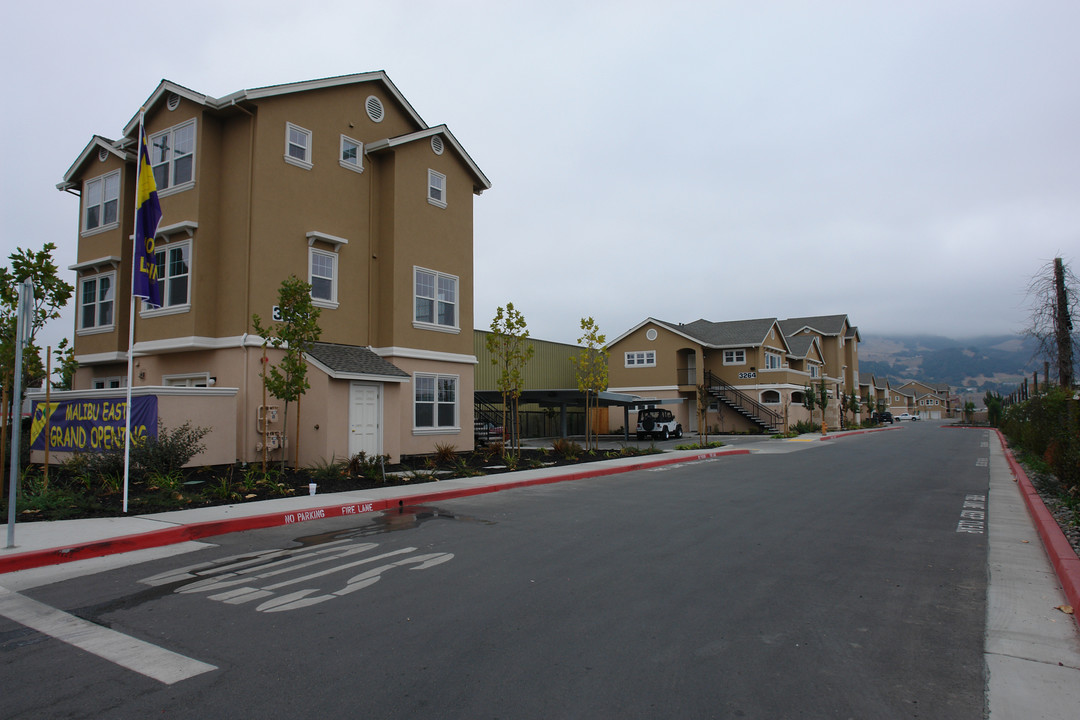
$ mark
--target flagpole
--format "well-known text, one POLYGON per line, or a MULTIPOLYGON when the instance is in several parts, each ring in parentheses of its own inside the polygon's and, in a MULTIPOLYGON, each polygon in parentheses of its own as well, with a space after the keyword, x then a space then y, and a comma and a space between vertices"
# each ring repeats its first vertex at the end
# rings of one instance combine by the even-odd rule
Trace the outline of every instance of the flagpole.
POLYGON ((132 402, 134 332, 136 317, 135 280, 138 236, 140 175, 142 170, 142 145, 144 134, 144 108, 140 108, 139 119, 139 129, 137 145, 137 166, 134 199, 133 246, 131 276, 127 362, 125 412, 124 460, 122 511, 125 515, 128 511, 130 461, 132 402))

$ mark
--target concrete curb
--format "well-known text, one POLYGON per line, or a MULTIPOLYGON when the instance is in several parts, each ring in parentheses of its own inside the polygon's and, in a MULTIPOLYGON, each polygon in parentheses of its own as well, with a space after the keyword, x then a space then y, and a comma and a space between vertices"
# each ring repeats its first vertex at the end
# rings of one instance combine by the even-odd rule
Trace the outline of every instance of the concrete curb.
MULTIPOLYGON (((1074 609, 1080 609, 1080 559, 1058 525, 1009 447, 1006 439, 1000 430, 995 429, 1011 471, 1018 485, 1026 505, 1042 541, 1047 555, 1053 567, 1067 599, 1074 609)), ((1080 626, 1080 619, 1074 615, 1074 618, 1080 626)))
POLYGON ((877 428, 849 431, 844 431, 840 434, 832 435, 825 435, 820 438, 821 441, 835 439, 871 433, 884 432, 902 429, 899 427, 892 427, 888 428, 877 428))
POLYGON ((628 464, 584 469, 559 474, 493 484, 422 492, 370 501, 312 507, 297 510, 177 525, 147 532, 26 552, 0 558, 0 574, 196 540, 218 535, 322 519, 364 514, 388 509, 539 485, 587 479, 724 456, 751 454, 747 449, 706 450, 698 454, 647 460, 628 464))

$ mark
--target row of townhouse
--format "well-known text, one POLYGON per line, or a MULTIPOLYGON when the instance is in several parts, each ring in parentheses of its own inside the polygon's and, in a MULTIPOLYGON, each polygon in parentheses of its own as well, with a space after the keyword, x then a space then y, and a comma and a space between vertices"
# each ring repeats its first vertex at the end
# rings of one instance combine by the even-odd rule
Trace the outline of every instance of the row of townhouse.
MULTIPOLYGON (((841 395, 848 397, 859 390, 858 352, 859 332, 845 314, 784 319, 768 318, 738 321, 714 322, 701 319, 684 325, 648 318, 609 343, 609 384, 612 392, 641 395, 668 405, 687 432, 697 432, 701 421, 699 387, 704 387, 709 395, 703 419, 709 431, 732 432, 780 432, 797 422, 812 419, 804 404, 805 388, 824 385, 830 400, 823 416, 830 427, 841 426, 841 395)), ((613 410, 610 420, 613 430, 623 421, 613 410)), ((814 420, 820 423, 822 412, 814 410, 814 420)), ((852 421, 849 412, 842 422, 852 421)))
POLYGON ((894 387, 885 379, 879 387, 875 378, 875 387, 879 389, 875 394, 879 406, 896 416, 905 413, 924 419, 938 419, 953 418, 959 410, 957 398, 952 394, 947 384, 926 383, 913 380, 894 387))
POLYGON ((265 396, 260 379, 265 339, 254 335, 252 315, 272 319, 281 283, 291 275, 311 283, 311 298, 321 310, 322 339, 308 356, 310 386, 298 414, 293 404, 287 433, 298 445, 300 465, 363 451, 398 456, 431 452, 439 441, 470 448, 473 442, 473 199, 492 184, 445 125, 429 126, 382 71, 244 90, 217 99, 163 80, 143 105, 150 160, 163 214, 154 249, 162 307, 130 303, 135 192, 140 112, 131 117, 118 141, 94 135, 56 187, 79 197, 76 316, 73 351, 79 364, 69 399, 126 385, 128 338, 134 322, 132 396, 154 396, 160 419, 170 427, 188 420, 212 428, 201 463, 258 461, 265 449, 281 449, 285 408, 265 396))

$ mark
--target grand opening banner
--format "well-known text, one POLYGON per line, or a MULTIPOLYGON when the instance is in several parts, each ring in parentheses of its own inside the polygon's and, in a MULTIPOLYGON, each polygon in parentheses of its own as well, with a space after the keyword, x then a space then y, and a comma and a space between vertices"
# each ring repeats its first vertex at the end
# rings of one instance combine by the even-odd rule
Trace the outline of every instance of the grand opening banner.
MULTIPOLYGON (((49 418, 50 450, 58 452, 104 452, 123 449, 126 426, 126 401, 124 397, 69 400, 47 403, 34 402, 31 430, 31 450, 45 450, 46 413, 49 418)), ((132 414, 131 429, 133 441, 157 436, 158 396, 139 396, 132 398, 132 414)))

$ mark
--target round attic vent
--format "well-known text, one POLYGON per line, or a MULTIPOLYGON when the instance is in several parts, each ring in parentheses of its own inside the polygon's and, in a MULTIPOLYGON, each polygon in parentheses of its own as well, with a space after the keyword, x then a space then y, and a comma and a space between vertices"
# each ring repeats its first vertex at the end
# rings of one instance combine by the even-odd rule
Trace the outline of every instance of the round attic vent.
POLYGON ((655 341, 657 337, 657 331, 651 328, 647 331, 646 336, 649 341, 655 341))
POLYGON ((365 102, 365 106, 367 114, 372 121, 377 122, 381 122, 384 117, 385 113, 383 105, 380 99, 374 96, 369 96, 365 102))
POLYGON ((444 151, 444 144, 443 139, 439 136, 431 136, 431 147, 433 151, 436 155, 441 155, 444 151))
POLYGON ((104 148, 100 148, 98 154, 98 158, 100 162, 105 162, 108 158, 109 152, 104 148))
POLYGON ((170 111, 174 111, 179 107, 180 101, 180 96, 175 93, 170 93, 167 100, 167 106, 170 111))

